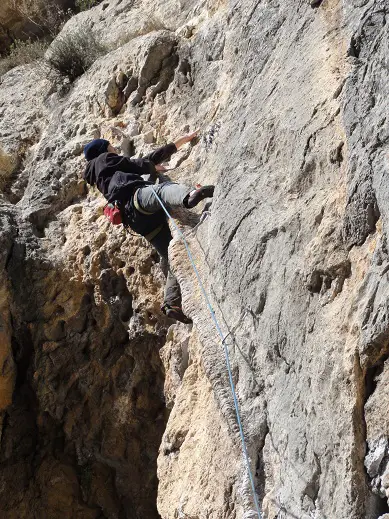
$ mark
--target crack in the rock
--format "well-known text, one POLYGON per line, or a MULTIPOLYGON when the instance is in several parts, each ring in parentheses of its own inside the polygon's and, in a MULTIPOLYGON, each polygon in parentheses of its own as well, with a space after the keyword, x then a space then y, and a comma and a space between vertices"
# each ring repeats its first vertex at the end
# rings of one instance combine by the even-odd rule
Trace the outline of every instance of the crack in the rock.
POLYGON ((223 246, 222 257, 224 257, 226 253, 228 248, 235 236, 239 228, 245 219, 249 217, 251 214, 256 208, 255 204, 247 211, 246 211, 240 219, 232 230, 228 237, 223 246))
POLYGON ((247 21, 247 25, 250 23, 253 16, 260 3, 263 1, 261 0, 257 0, 257 1, 249 14, 247 21))

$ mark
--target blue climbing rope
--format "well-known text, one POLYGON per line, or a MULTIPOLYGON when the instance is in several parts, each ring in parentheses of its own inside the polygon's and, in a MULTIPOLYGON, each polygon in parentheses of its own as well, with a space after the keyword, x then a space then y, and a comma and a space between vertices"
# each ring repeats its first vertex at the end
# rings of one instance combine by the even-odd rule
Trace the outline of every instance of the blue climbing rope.
POLYGON ((243 451, 247 467, 249 477, 252 489, 254 502, 259 519, 262 517, 255 489, 254 480, 252 473, 244 436, 243 429, 235 387, 233 380, 231 367, 228 348, 225 342, 228 336, 225 337, 222 331, 211 304, 207 293, 204 287, 187 242, 184 235, 179 228, 174 220, 169 213, 161 199, 152 186, 151 186, 156 197, 159 203, 183 241, 189 258, 196 276, 204 298, 218 333, 221 338, 224 349, 225 356, 229 379, 231 389, 234 403, 237 421, 239 428, 243 451))

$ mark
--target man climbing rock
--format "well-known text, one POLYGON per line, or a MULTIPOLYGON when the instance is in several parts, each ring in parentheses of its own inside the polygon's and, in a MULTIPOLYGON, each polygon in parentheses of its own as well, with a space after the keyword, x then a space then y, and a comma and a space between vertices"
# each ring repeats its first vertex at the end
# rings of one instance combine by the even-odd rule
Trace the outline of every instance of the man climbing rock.
POLYGON ((168 247, 172 237, 168 224, 166 215, 155 195, 154 190, 168 209, 179 207, 194 208, 202 199, 213 196, 214 186, 204 186, 196 189, 172 182, 165 182, 152 186, 157 179, 157 172, 162 172, 166 170, 160 164, 169 159, 180 147, 196 138, 198 133, 194 132, 160 148, 141 159, 136 159, 118 155, 116 150, 106 139, 96 139, 87 144, 84 149, 84 154, 88 164, 83 176, 90 185, 96 185, 99 190, 105 197, 109 203, 115 203, 120 207, 123 223, 137 233, 145 237, 154 247, 162 258, 163 269, 167 278, 162 311, 169 317, 185 323, 191 323, 190 319, 185 316, 181 308, 181 291, 177 280, 171 271, 168 264, 168 247))

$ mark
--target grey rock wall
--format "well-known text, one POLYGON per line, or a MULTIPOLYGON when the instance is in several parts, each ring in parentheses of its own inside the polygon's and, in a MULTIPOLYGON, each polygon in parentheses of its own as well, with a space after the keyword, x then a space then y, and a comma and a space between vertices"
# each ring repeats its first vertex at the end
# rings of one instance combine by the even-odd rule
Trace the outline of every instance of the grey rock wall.
MULTIPOLYGON (((212 215, 202 233, 201 246, 193 239, 192 246, 199 253, 213 301, 226 332, 234 330, 230 347, 243 418, 265 517, 377 517, 387 509, 386 501, 372 495, 371 489, 385 499, 386 444, 379 436, 386 438, 386 427, 378 427, 374 440, 365 443, 373 415, 387 414, 372 403, 367 417, 364 406, 385 383, 375 384, 375 372, 387 357, 386 299, 373 281, 385 286, 385 198, 385 108, 378 101, 386 99, 384 64, 386 51, 385 3, 366 2, 362 5, 324 1, 313 10, 305 3, 257 3, 252 6, 237 4, 231 8, 225 48, 227 83, 216 142, 211 153, 219 175, 212 215), (369 468, 369 455, 378 444, 374 468, 369 468), (353 50, 356 38, 359 42, 360 51, 353 50)), ((225 382, 216 381, 214 356, 219 359, 217 372, 223 370, 221 351, 205 313, 191 295, 194 280, 183 266, 177 264, 186 290, 188 308, 202 334, 204 363, 216 394, 225 399, 225 382)), ((231 406, 223 406, 226 419, 234 420, 231 406)), ((177 473, 183 470, 179 457, 175 461, 177 473)), ((240 465, 241 481, 245 480, 244 467, 240 465)), ((224 517, 218 509, 214 509, 215 517, 224 517)))

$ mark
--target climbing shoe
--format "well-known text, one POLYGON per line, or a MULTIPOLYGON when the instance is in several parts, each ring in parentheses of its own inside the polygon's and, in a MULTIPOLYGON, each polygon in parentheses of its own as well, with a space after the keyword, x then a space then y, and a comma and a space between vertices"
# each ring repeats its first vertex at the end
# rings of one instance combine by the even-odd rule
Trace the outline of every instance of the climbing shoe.
POLYGON ((215 186, 211 185, 203 186, 196 189, 189 193, 189 195, 185 198, 184 202, 184 206, 188 208, 192 208, 196 206, 199 202, 206 198, 214 197, 213 196, 215 186))
POLYGON ((176 306, 172 306, 165 303, 161 308, 162 312, 169 318, 176 320, 185 324, 191 324, 192 320, 186 316, 185 315, 180 307, 176 306))

